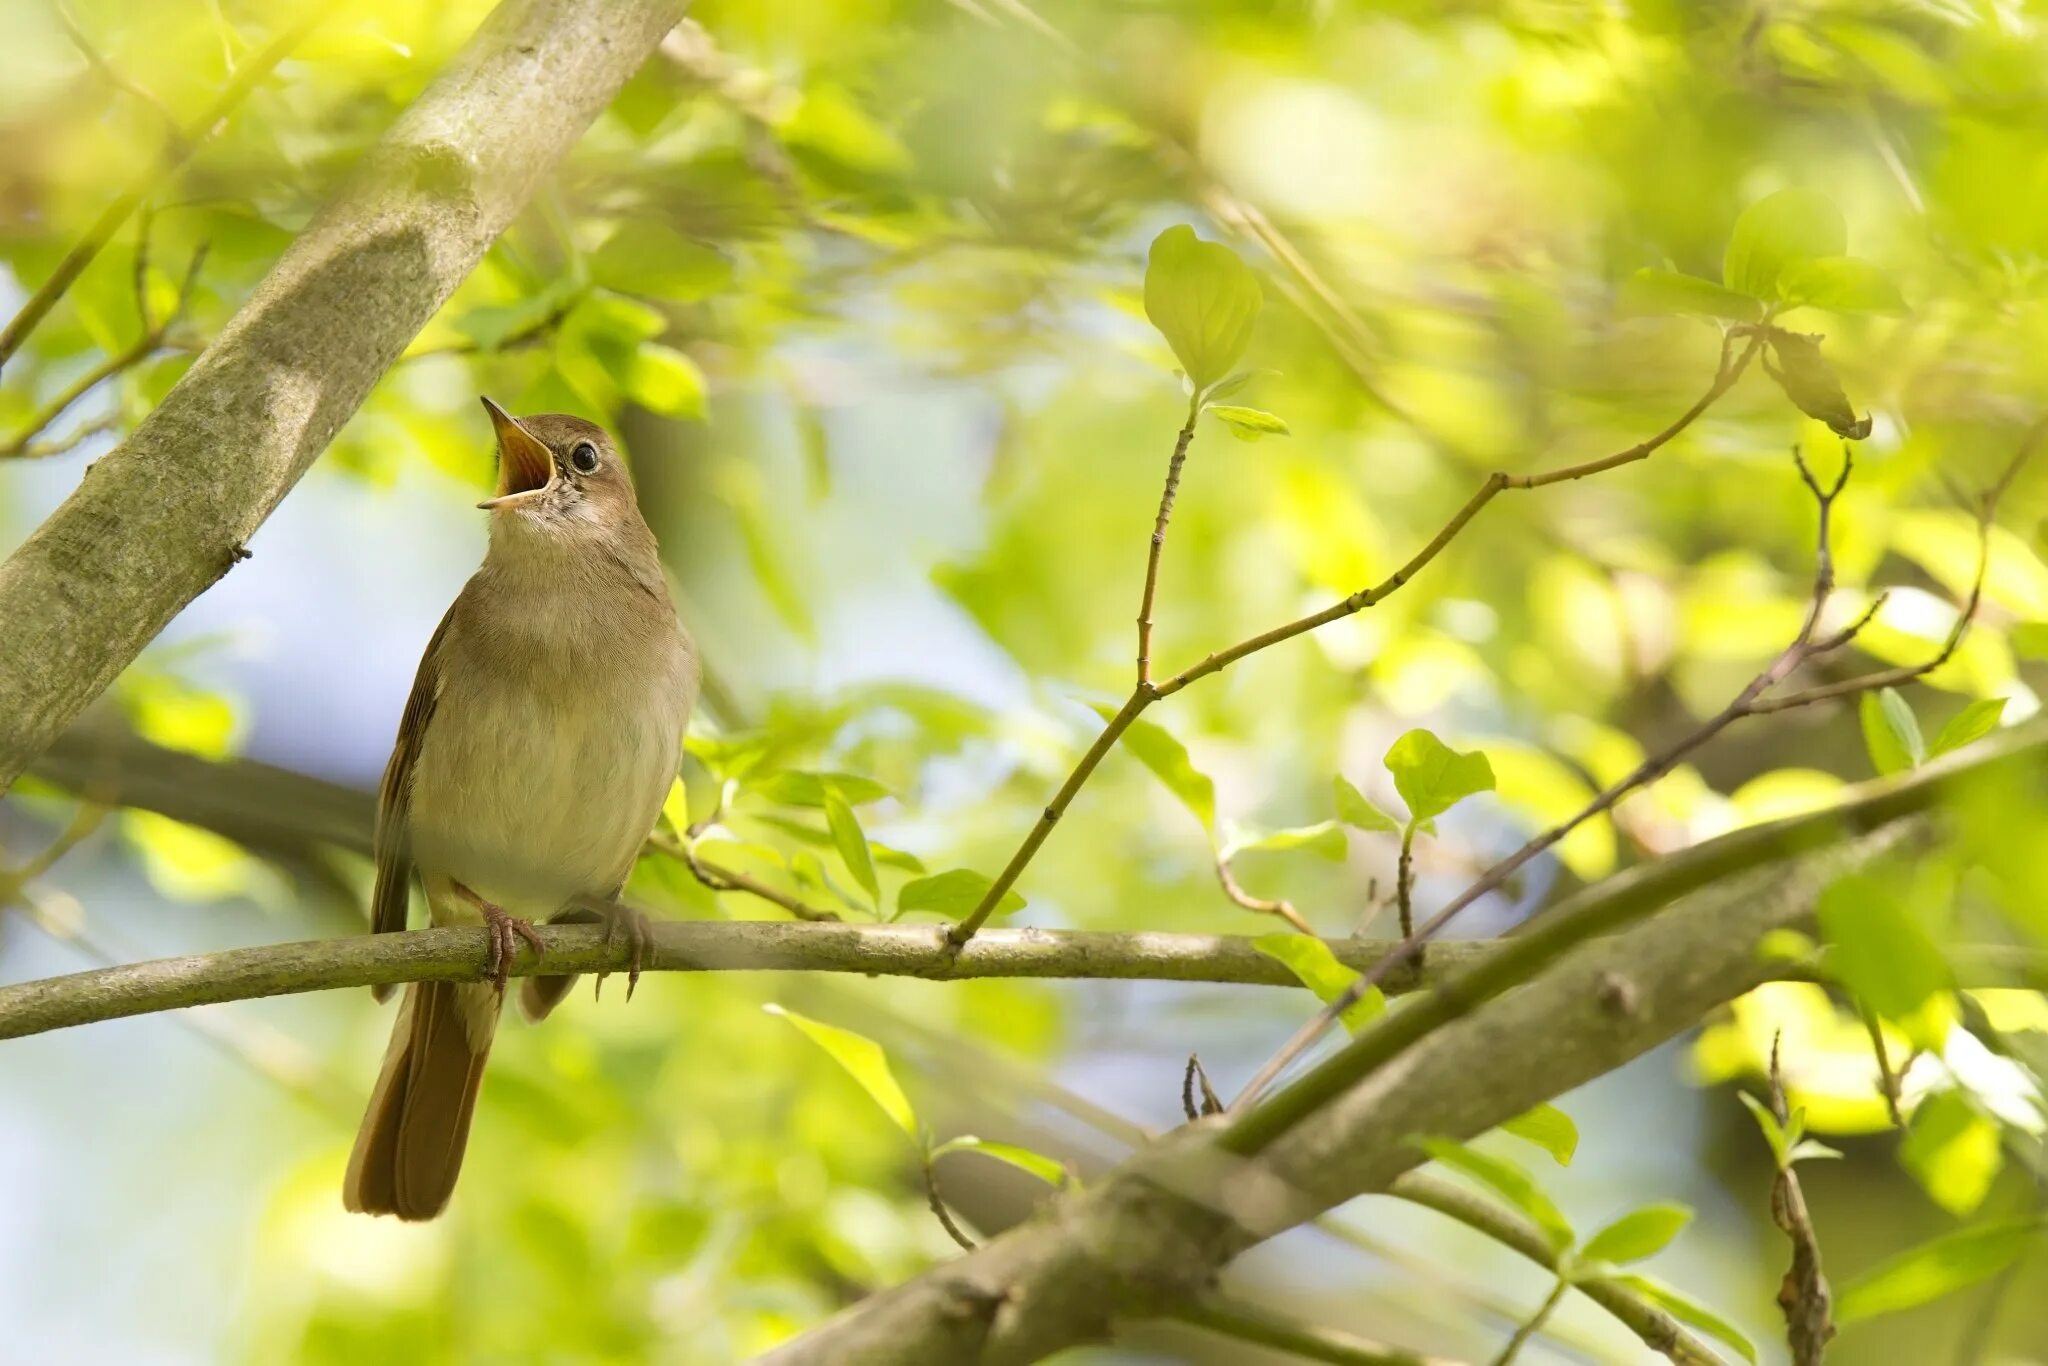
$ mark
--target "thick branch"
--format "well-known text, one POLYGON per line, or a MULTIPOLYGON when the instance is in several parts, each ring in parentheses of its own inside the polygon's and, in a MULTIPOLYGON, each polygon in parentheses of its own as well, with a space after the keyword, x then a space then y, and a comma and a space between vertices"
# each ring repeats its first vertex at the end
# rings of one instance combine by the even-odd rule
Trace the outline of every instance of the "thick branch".
POLYGON ((590 122, 682 13, 683 0, 505 0, 366 160, 365 165, 292 246, 218 338, 132 436, 95 465, 66 502, 0 569, 0 792, 90 702, 173 616, 246 554, 244 545, 590 122))
MULTIPOLYGON (((1298 987, 1294 974, 1243 936, 1008 929, 988 932, 956 953, 941 926, 695 921, 656 923, 641 966, 646 971, 810 971, 902 976, 937 980, 1018 977, 1175 981, 1298 987)), ((480 928, 438 928, 401 933, 263 946, 147 962, 0 987, 0 1039, 157 1011, 283 994, 424 980, 482 980, 486 940, 480 928)), ((631 948, 622 938, 607 946, 598 926, 548 926, 539 931, 548 951, 543 962, 522 951, 510 974, 624 971, 631 948)), ((1393 985, 1408 991, 1487 952, 1485 943, 1450 944, 1425 974, 1393 985)), ((1340 961, 1358 969, 1388 949, 1385 940, 1325 940, 1340 961)))

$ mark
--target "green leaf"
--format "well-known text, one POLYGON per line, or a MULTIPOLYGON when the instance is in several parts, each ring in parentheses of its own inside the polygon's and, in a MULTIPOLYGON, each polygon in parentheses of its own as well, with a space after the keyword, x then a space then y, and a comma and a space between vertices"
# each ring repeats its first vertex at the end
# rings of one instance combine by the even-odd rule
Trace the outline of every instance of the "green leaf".
MULTIPOLYGON (((1141 719, 1132 722, 1120 741, 1178 797, 1213 836, 1215 825, 1214 785, 1209 778, 1194 768, 1184 745, 1161 727, 1141 719)), ((1090 704, 1107 722, 1117 714, 1117 709, 1101 704, 1090 704)))
POLYGON ((1580 1255, 1586 1259, 1622 1264, 1643 1260, 1663 1250, 1694 1217, 1690 1207, 1673 1203, 1661 1203, 1641 1208, 1623 1216, 1596 1233, 1584 1246, 1580 1255))
POLYGON ((1541 1147, 1561 1166, 1569 1166, 1578 1146, 1579 1134, 1574 1121, 1565 1112, 1549 1104, 1541 1104, 1499 1126, 1506 1132, 1541 1147))
POLYGON ((1910 889, 1901 886, 1898 878, 1881 878, 1865 873, 1853 873, 1840 878, 1824 890, 1817 904, 1817 918, 1824 939, 1831 947, 1826 960, 1829 973, 1878 1014, 1892 1021, 1903 1021, 1929 1000, 1950 988, 1950 976, 1940 944, 1909 904, 1910 889))
POLYGON ((1173 350, 1189 380, 1198 391, 1226 376, 1245 350, 1263 301, 1259 280, 1228 247, 1199 240, 1189 226, 1181 225, 1165 230, 1152 242, 1144 282, 1145 313, 1173 350))
POLYGON ((948 1153, 962 1151, 975 1152, 1011 1165, 1057 1187, 1067 1184, 1068 1174, 1064 1166, 1055 1159, 1016 1145, 986 1140, 970 1135, 964 1135, 949 1140, 935 1148, 931 1155, 934 1160, 948 1153))
POLYGON ((1834 1305, 1837 1323, 1847 1324, 1922 1305, 1990 1277, 2018 1260, 2045 1228, 2037 1217, 1990 1222, 1944 1235, 1894 1257, 1839 1288, 1834 1305))
POLYGON ((1228 841, 1219 852, 1219 857, 1229 859, 1244 853, 1269 853, 1305 850, 1335 862, 1343 859, 1347 851, 1346 841, 1337 822, 1323 821, 1309 826, 1286 828, 1262 832, 1245 832, 1228 841))
POLYGON ((1333 787, 1338 818, 1344 823, 1362 831, 1377 833, 1400 833, 1401 825, 1393 817, 1381 811, 1340 774, 1333 777, 1333 787))
MULTIPOLYGON (((980 902, 992 885, 992 880, 972 870, 956 869, 905 883, 897 894, 898 914, 916 911, 934 912, 951 919, 959 919, 970 913, 980 902)), ((1023 907, 1026 899, 1013 889, 1005 892, 998 905, 997 914, 1007 914, 1023 907)))
POLYGON ((1397 790, 1409 808, 1411 822, 1420 823, 1448 810, 1466 796, 1494 789, 1495 781, 1491 766, 1482 752, 1461 753, 1448 748, 1429 731, 1417 728, 1401 736, 1388 752, 1383 762, 1394 778, 1397 790))
POLYGON ((1416 1141, 1433 1159, 1488 1186, 1537 1224, 1554 1250, 1561 1253, 1570 1248, 1576 1238, 1573 1230, 1558 1208, 1518 1166, 1449 1139, 1423 1138, 1416 1141))
POLYGON ((2027 622, 2014 625, 2009 632, 2009 641, 2014 651, 2023 659, 2034 661, 2048 661, 2048 622, 2027 622))
POLYGON ((858 1033, 808 1018, 771 1002, 763 1007, 765 1012, 785 1018, 815 1042, 844 1069, 906 1134, 916 1139, 918 1130, 914 1109, 894 1077, 885 1054, 878 1043, 858 1033))
POLYGON ((1733 228, 1724 261, 1723 282, 1731 289, 1766 300, 1785 299, 1781 279, 1791 267, 1814 258, 1842 256, 1846 248, 1847 226, 1833 201, 1818 192, 1792 188, 1768 196, 1747 207, 1733 228))
POLYGON ((1999 726, 2007 701, 2004 697, 1975 700, 1947 721, 1927 751, 1927 758, 1933 758, 1963 747, 1989 734, 1999 726))
POLYGON ((1828 256, 1795 261, 1784 270, 1779 283, 1786 301, 1847 313, 1858 312, 1901 314, 1907 311, 1903 297, 1889 277, 1873 263, 1850 256, 1828 256))
POLYGON ((1234 435, 1243 441, 1254 442, 1268 435, 1286 436, 1291 434, 1289 426, 1283 419, 1259 409, 1226 405, 1213 405, 1207 410, 1228 425, 1234 435))
MULTIPOLYGON (((1361 974, 1339 962, 1328 945, 1319 939, 1295 933, 1279 932, 1258 937, 1252 944, 1258 951, 1282 963, 1327 1006, 1341 998, 1361 974)), ((1356 1002, 1341 1013, 1340 1018, 1347 1029, 1355 1033, 1385 1012, 1385 996, 1375 987, 1367 990, 1356 1002)))
POLYGON ((888 795, 888 788, 870 778, 847 773, 786 770, 772 774, 757 784, 750 785, 749 790, 776 804, 815 808, 823 808, 828 790, 835 792, 851 806, 863 805, 888 795))
POLYGON ((724 291, 732 284, 732 263, 716 250, 685 237, 665 225, 647 219, 624 223, 606 239, 589 260, 592 281, 621 293, 654 296, 679 302, 694 302, 724 291))
POLYGON ((1619 300, 1622 311, 1635 314, 1693 314, 1753 323, 1762 317, 1763 304, 1757 299, 1696 276, 1658 269, 1640 269, 1623 283, 1619 300))
POLYGON ((1782 1170, 1791 1165, 1791 1151, 1803 1128, 1803 1117, 1796 1113, 1789 1124, 1781 1124, 1769 1107, 1747 1092, 1738 1092, 1738 1098, 1752 1114, 1773 1154, 1775 1165, 1782 1170))
POLYGON ((1898 1149, 1898 1161, 1914 1177, 1931 1200, 1951 1214, 1964 1217, 1978 1209, 2004 1164, 1999 1129, 1961 1091, 1952 1089, 1931 1094, 1914 1111, 1907 1136, 1898 1149))
POLYGON ((1886 688, 1874 693, 1865 693, 1858 707, 1867 751, 1878 774, 1888 776, 1918 766, 1928 755, 1914 712, 1903 697, 1893 689, 1886 688))
POLYGON ((1821 352, 1821 335, 1795 333, 1774 327, 1768 329, 1769 351, 1763 367, 1797 408, 1808 416, 1825 423, 1836 434, 1850 440, 1863 440, 1871 434, 1872 418, 1857 415, 1835 371, 1821 352))
POLYGON ((871 853, 857 817, 845 798, 834 788, 827 788, 824 794, 824 807, 827 824, 837 850, 849 873, 867 893, 876 909, 880 907, 879 884, 871 853))
POLYGON ((631 353, 624 379, 624 390, 634 402, 654 413, 677 418, 702 419, 705 411, 705 379, 694 361, 677 349, 654 343, 643 343, 631 353))
POLYGON ((1635 1291, 1681 1322, 1708 1334, 1732 1347, 1752 1366, 1759 1362, 1759 1354, 1753 1342, 1738 1328, 1702 1304, 1672 1287, 1647 1276, 1629 1273, 1609 1278, 1635 1291))

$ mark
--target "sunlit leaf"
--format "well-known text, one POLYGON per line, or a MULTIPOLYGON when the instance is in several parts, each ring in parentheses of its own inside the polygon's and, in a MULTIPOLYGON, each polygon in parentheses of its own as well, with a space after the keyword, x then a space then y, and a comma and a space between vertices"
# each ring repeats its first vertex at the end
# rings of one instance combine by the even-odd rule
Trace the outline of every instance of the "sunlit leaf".
POLYGON ((1897 878, 1880 878, 1863 872, 1842 876, 1822 892, 1817 908, 1818 923, 1829 948, 1827 963, 1829 972, 1884 1018, 1905 1023, 1926 1001, 1948 990, 1951 979, 1941 947, 1910 903, 1911 888, 1901 886, 1897 878))
POLYGON ((828 826, 835 846, 848 872, 868 895, 873 906, 880 907, 879 885, 871 853, 857 817, 845 798, 834 788, 828 787, 824 794, 824 809, 828 826))
POLYGON ((638 405, 661 415, 680 418, 702 418, 705 411, 705 379, 697 365, 686 354, 667 346, 647 342, 633 351, 624 378, 625 391, 638 405))
POLYGON ((1392 816, 1380 810, 1361 794, 1358 789, 1340 774, 1332 778, 1337 815, 1342 822, 1362 831, 1377 833, 1399 833, 1401 826, 1392 816))
MULTIPOLYGON (((898 892, 897 903, 899 914, 917 911, 932 912, 950 919, 962 919, 977 906, 992 885, 992 880, 972 870, 956 869, 906 882, 898 892)), ((997 914, 1007 914, 1023 907, 1026 899, 1013 889, 1006 891, 998 903, 997 914)))
POLYGON ((1228 426, 1235 437, 1248 442, 1254 442, 1268 435, 1286 436, 1291 434, 1288 424, 1282 419, 1270 413, 1253 408, 1227 405, 1211 405, 1207 410, 1228 426))
POLYGON ((915 1139, 918 1131, 915 1111, 894 1076, 885 1053, 879 1044, 863 1035, 804 1016, 775 1003, 762 1006, 765 1012, 783 1017, 814 1041, 846 1071, 905 1133, 915 1139))
POLYGON ((1899 314, 1906 312, 1905 301, 1889 276, 1873 263, 1849 256, 1828 256, 1795 261, 1786 268, 1780 278, 1781 293, 1790 302, 1824 308, 1837 312, 1899 314))
POLYGON ((2048 622, 2025 622, 2014 625, 2008 635, 2013 649, 2021 658, 2033 661, 2048 661, 2048 622))
MULTIPOLYGON (((1121 738, 1121 743, 1194 813, 1205 829, 1213 833, 1215 824, 1215 799, 1213 781, 1193 767, 1185 746, 1168 732, 1155 724, 1140 719, 1132 722, 1121 738)), ((1115 708, 1100 704, 1090 704, 1106 722, 1116 714, 1115 708)))
POLYGON ((1795 333, 1772 327, 1768 335, 1769 355, 1775 359, 1775 365, 1765 365, 1766 370, 1801 413, 1825 423, 1835 434, 1850 440, 1867 439, 1872 429, 1872 418, 1858 415, 1832 365, 1821 352, 1821 336, 1795 333))
POLYGON ((1429 730, 1415 729, 1401 736, 1386 754, 1385 765, 1394 778, 1397 790, 1409 808, 1411 821, 1420 822, 1444 813, 1465 797, 1494 788, 1494 775, 1485 755, 1479 752, 1461 753, 1446 746, 1429 730))
POLYGON ((821 808, 825 805, 827 792, 836 793, 850 805, 861 806, 889 795, 886 786, 870 778, 849 773, 785 770, 772 774, 749 786, 748 790, 781 805, 821 808))
POLYGON ((1180 224, 1161 233, 1151 246, 1144 283, 1144 300, 1147 317, 1166 339, 1191 382, 1198 390, 1226 376, 1245 350, 1263 301, 1259 280, 1228 247, 1199 240, 1191 228, 1180 224))
POLYGON ((940 1144, 932 1152, 932 1159, 954 1152, 973 1152, 1006 1163, 1057 1187, 1067 1183, 1066 1168, 1055 1159, 1016 1145, 992 1141, 964 1134, 940 1144))
MULTIPOLYGON (((1359 973, 1339 962, 1327 944, 1311 936, 1293 933, 1275 933, 1258 937, 1252 942, 1258 951, 1282 963, 1327 1006, 1339 999, 1359 977, 1359 973)), ((1372 987, 1338 1017, 1349 1031, 1355 1032, 1383 1014, 1386 1008, 1384 994, 1376 987, 1372 987)))
POLYGON ((1763 306, 1758 299, 1696 276, 1658 269, 1639 269, 1622 284, 1619 301, 1623 312, 1642 314, 1686 313, 1744 322, 1755 322, 1762 316, 1763 306))
POLYGON ((1927 750, 1927 757, 1933 758, 1963 747, 1989 734, 1998 728, 2008 701, 2004 697, 1975 700, 1966 706, 1945 724, 1927 750))
POLYGON ((1569 1166, 1576 1152, 1579 1141, 1579 1133, 1576 1125, 1569 1115, 1547 1102, 1505 1122, 1500 1126, 1503 1131, 1538 1146, 1548 1153, 1559 1166, 1569 1166))
POLYGON ((1228 859, 1244 853, 1275 853, 1295 851, 1309 852, 1332 861, 1344 859, 1348 846, 1339 823, 1332 821, 1323 821, 1312 825, 1259 832, 1247 832, 1236 835, 1219 850, 1219 856, 1228 859))
POLYGON ((1435 1160, 1489 1187, 1537 1224, 1554 1250, 1561 1252, 1572 1246, 1576 1235, 1559 1209, 1520 1168, 1509 1162, 1448 1139, 1424 1138, 1415 1141, 1435 1160))
POLYGON ((589 259, 591 278, 598 284, 623 293, 655 296, 678 302, 696 301, 723 291, 732 283, 731 261, 714 248, 692 241, 661 222, 636 219, 617 228, 589 259))
POLYGON ((1662 1250, 1691 1222, 1694 1212, 1688 1206, 1672 1203, 1661 1203, 1641 1208, 1621 1217, 1592 1236, 1581 1249, 1580 1255, 1588 1260, 1622 1264, 1643 1260, 1662 1250))
POLYGON ((1731 233, 1724 261, 1724 284, 1740 293, 1769 300, 1784 299, 1783 280, 1789 268, 1814 258, 1842 256, 1847 246, 1847 228, 1839 209, 1825 194, 1798 188, 1780 191, 1753 203, 1739 216, 1731 233))
POLYGON ((1878 773, 1886 776, 1919 766, 1928 755, 1916 717, 1910 706, 1895 689, 1885 688, 1875 693, 1864 693, 1859 704, 1859 713, 1867 751, 1878 773))
POLYGON ((1907 1134, 1898 1151, 1898 1160, 1936 1204, 1957 1217, 1970 1214, 1980 1206, 2004 1164, 1999 1126, 1980 1112, 1963 1091, 1948 1089, 1927 1097, 1913 1112, 1907 1134))
POLYGON ((2037 1217, 1990 1222, 1947 1234, 1893 1257, 1838 1288, 1835 1303, 1835 1320, 1844 1325, 1926 1304, 1997 1274, 2026 1254, 2043 1232, 2044 1225, 2037 1217))

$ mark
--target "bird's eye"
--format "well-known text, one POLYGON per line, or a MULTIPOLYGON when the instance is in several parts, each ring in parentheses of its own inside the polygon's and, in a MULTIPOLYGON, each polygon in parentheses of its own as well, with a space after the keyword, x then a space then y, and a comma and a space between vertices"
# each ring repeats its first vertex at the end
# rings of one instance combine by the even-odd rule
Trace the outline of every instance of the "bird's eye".
POLYGON ((577 444, 571 452, 571 462, 578 471, 588 473, 595 471, 599 463, 599 455, 593 443, 585 441, 577 444))

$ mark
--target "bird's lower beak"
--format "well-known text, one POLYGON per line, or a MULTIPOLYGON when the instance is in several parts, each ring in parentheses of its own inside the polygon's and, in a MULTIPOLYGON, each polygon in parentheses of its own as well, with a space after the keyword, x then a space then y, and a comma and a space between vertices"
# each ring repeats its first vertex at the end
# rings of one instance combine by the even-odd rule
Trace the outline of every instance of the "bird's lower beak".
POLYGON ((557 478, 556 464, 549 449, 501 407, 486 397, 481 400, 495 428, 499 454, 499 475, 496 496, 477 505, 484 510, 514 507, 539 497, 554 485, 557 478))

